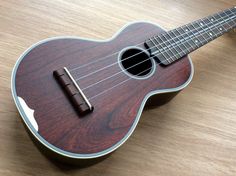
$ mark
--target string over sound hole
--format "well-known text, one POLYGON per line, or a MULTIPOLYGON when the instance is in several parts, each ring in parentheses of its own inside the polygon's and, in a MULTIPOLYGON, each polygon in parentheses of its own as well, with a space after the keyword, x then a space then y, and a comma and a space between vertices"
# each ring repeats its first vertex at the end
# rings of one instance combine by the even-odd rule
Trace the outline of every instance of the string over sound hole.
POLYGON ((135 47, 130 47, 122 50, 119 56, 119 64, 122 69, 125 73, 133 78, 140 79, 145 79, 149 77, 154 73, 155 69, 155 65, 154 60, 150 57, 148 52, 141 48, 135 47))

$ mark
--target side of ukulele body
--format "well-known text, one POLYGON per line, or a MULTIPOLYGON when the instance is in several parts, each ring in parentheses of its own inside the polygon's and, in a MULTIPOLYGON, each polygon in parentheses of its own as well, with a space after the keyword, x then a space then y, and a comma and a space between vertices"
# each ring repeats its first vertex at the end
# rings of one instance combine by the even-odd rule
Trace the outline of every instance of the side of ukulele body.
POLYGON ((135 46, 142 43, 148 38, 156 34, 164 32, 164 30, 153 24, 145 22, 136 22, 128 25, 120 30, 115 36, 108 40, 102 41, 88 40, 75 37, 64 37, 47 39, 36 44, 29 48, 18 60, 14 68, 12 75, 12 92, 14 100, 24 123, 32 138, 44 152, 55 158, 69 162, 87 164, 98 161, 112 152, 122 145, 130 136, 133 132, 138 122, 145 104, 149 98, 149 103, 159 105, 163 104, 168 101, 191 82, 193 75, 193 66, 191 61, 187 56, 169 66, 161 66, 156 59, 150 59, 146 65, 142 65, 141 70, 149 65, 153 68, 147 71, 143 70, 142 76, 136 75, 137 69, 130 72, 126 69, 126 64, 131 64, 122 62, 125 55, 134 55, 138 51, 142 51, 145 53, 144 57, 150 57, 144 45, 135 46), (74 78, 93 107, 93 111, 83 116, 78 113, 58 83, 53 75, 53 71, 66 67, 74 78), (112 53, 116 53, 105 59, 94 62, 96 59, 103 58, 112 53), (79 67, 88 63, 94 63, 84 67, 79 67), (110 67, 106 66, 117 62, 118 63, 110 67))

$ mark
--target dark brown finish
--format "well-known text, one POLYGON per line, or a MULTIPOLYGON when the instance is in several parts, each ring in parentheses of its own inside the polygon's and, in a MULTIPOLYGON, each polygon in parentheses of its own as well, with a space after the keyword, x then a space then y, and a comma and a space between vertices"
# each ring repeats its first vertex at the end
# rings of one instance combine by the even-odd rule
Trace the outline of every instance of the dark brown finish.
MULTIPOLYGON (((94 107, 94 111, 86 115, 86 118, 78 118, 78 115, 53 77, 52 72, 65 66, 69 69, 91 62, 99 58, 104 57, 112 53, 117 53, 109 57, 109 58, 71 72, 72 76, 76 79, 91 72, 112 63, 117 62, 118 54, 117 52, 128 46, 133 46, 143 42, 155 34, 165 32, 154 24, 144 23, 136 23, 127 27, 116 37, 109 41, 99 42, 76 39, 59 39, 49 41, 38 46, 29 52, 21 62, 18 68, 16 76, 16 94, 25 100, 29 107, 35 110, 34 115, 39 126, 39 134, 47 141, 53 145, 63 150, 75 153, 84 154, 89 154, 99 152, 107 149, 113 146, 123 139, 129 131, 138 115, 138 112, 145 97, 149 92, 157 90, 173 88, 180 86, 189 78, 191 71, 190 62, 186 57, 167 67, 156 66, 156 70, 153 76, 143 80, 131 79, 125 83, 95 98, 91 98, 109 88, 131 77, 122 73, 112 79, 107 80, 101 84, 96 85, 83 91, 87 97, 91 99, 91 103, 94 107)), ((94 83, 122 70, 117 64, 78 81, 81 88, 84 88, 94 83)), ((143 45, 138 45, 143 48, 143 45)))
POLYGON ((88 105, 78 89, 71 79, 67 73, 64 69, 61 69, 54 71, 53 74, 56 79, 66 94, 67 96, 70 100, 75 108, 81 116, 82 116, 92 111, 93 110, 92 108, 90 109, 89 105, 88 105))

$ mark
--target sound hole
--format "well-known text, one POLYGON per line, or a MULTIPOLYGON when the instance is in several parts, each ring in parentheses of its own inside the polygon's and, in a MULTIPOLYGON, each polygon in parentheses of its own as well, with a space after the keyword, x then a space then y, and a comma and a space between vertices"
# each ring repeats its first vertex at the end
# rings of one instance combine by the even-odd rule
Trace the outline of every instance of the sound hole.
POLYGON ((145 78, 149 77, 154 69, 154 64, 153 60, 151 60, 147 52, 142 49, 136 48, 130 48, 123 50, 120 55, 120 64, 121 66, 125 71, 130 76, 138 78, 145 78))

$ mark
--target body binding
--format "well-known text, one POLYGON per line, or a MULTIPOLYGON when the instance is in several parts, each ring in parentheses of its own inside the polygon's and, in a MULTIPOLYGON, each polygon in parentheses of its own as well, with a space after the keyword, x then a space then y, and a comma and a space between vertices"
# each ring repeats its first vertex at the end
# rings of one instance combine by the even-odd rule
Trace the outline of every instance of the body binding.
MULTIPOLYGON (((187 56, 167 67, 163 67, 157 64, 155 72, 151 77, 144 80, 133 79, 109 92, 91 100, 91 102, 94 106, 94 111, 82 118, 80 118, 53 77, 52 72, 57 69, 65 66, 72 67, 75 65, 82 65, 93 61, 93 59, 104 57, 110 53, 114 53, 127 47, 131 47, 154 35, 164 32, 164 30, 154 24, 145 22, 136 22, 128 25, 123 28, 114 36, 108 40, 100 41, 84 39, 76 37, 63 37, 47 39, 36 44, 29 48, 19 59, 14 68, 12 75, 12 92, 14 100, 26 127, 35 142, 50 155, 54 157, 68 162, 87 163, 98 161, 115 150, 125 142, 133 132, 138 122, 145 104, 149 98, 148 104, 155 105, 161 105, 168 101, 189 84, 193 76, 193 66, 191 61, 187 56), (23 106, 24 102, 30 108, 37 127, 35 127, 34 122, 25 110, 23 106)), ((120 70, 119 64, 91 77, 80 81, 79 85, 85 87, 90 84, 95 80, 100 80, 120 70)), ((119 78, 102 85, 97 85, 96 89, 89 90, 84 93, 91 98, 106 88, 130 77, 123 73, 119 78)), ((117 61, 119 52, 110 58, 89 67, 90 70, 97 69, 117 61)), ((77 71, 73 75, 83 75, 88 70, 84 68, 77 71)), ((141 44, 140 48, 145 49, 141 44)))

